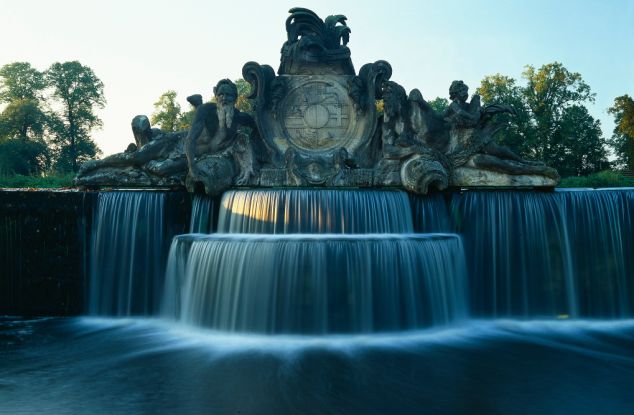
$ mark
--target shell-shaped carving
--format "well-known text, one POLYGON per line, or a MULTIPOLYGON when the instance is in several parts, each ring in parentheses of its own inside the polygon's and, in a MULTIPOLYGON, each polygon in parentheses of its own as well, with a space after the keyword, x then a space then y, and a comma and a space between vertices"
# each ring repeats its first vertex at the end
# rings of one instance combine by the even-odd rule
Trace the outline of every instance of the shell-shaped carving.
POLYGON ((421 194, 427 194, 430 188, 435 188, 439 190, 443 190, 447 188, 449 183, 449 179, 447 171, 441 163, 430 154, 417 154, 404 162, 401 168, 401 178, 402 184, 407 190, 421 194))

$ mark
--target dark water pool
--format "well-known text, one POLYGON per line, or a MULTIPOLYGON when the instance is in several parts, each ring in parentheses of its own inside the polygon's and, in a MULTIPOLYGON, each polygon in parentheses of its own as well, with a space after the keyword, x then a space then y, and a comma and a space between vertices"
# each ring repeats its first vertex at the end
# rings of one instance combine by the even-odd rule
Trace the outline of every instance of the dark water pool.
POLYGON ((434 414, 634 414, 634 321, 602 322, 545 321, 541 322, 491 321, 470 322, 455 328, 376 336, 306 337, 228 335, 184 328, 157 320, 107 320, 86 318, 29 320, 4 317, 0 321, 0 414, 11 414, 434 414))

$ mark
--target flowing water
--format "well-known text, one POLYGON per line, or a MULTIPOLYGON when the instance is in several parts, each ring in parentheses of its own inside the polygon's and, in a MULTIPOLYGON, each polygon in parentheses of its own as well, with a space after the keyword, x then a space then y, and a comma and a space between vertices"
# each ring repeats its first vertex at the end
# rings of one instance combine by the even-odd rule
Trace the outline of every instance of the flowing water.
POLYGON ((52 413, 387 414, 561 414, 634 413, 634 303, 634 189, 597 191, 516 192, 470 192, 422 197, 392 191, 266 190, 227 192, 219 202, 202 198, 194 200, 191 234, 178 236, 172 242, 164 284, 162 270, 166 262, 144 263, 159 258, 154 253, 171 240, 160 195, 113 194, 100 200, 93 240, 91 312, 108 318, 22 320, 8 317, 0 321, 0 345, 4 363, 0 368, 0 413, 52 413), (107 317, 149 315, 155 319, 107 317))
POLYGON ((0 321, 0 414, 8 414, 203 414, 440 414, 509 414, 520 415, 553 414, 634 414, 634 321, 612 322, 564 321, 474 321, 451 328, 401 333, 346 336, 301 336, 241 335, 193 329, 159 320, 82 318, 29 321, 0 321))
POLYGON ((165 235, 164 194, 149 192, 105 192, 99 194, 93 236, 90 263, 90 289, 89 300, 90 314, 101 315, 124 315, 138 314, 151 315, 156 309, 161 298, 158 294, 162 287, 164 269, 163 262, 163 247, 165 235))
POLYGON ((192 210, 189 231, 191 233, 212 233, 215 229, 215 223, 214 219, 215 213, 215 204, 213 198, 205 195, 197 195, 194 196, 192 203, 192 210))
POLYGON ((307 233, 350 233, 354 234, 377 233, 411 233, 413 228, 410 204, 406 193, 398 191, 358 190, 298 189, 227 191, 222 198, 218 222, 218 232, 227 233, 262 233, 266 234, 307 233))
MULTIPOLYGON (((209 236, 185 235, 174 239, 169 257, 164 302, 164 315, 189 324, 234 332, 315 334, 396 331, 450 323, 466 315, 466 276, 462 244, 458 235, 414 234, 410 203, 406 193, 397 191, 290 189, 229 191, 222 196, 218 218, 218 233, 209 236)), ((192 229, 198 220, 192 217, 192 229)))
POLYGON ((603 318, 632 318, 634 294, 634 189, 618 190, 538 192, 469 192, 453 195, 449 213, 453 223, 453 230, 463 236, 470 279, 470 297, 473 315, 500 317, 515 316, 525 318, 561 316, 603 318))
POLYGON ((339 234, 293 234, 283 235, 216 234, 212 235, 183 235, 174 239, 168 265, 165 314, 189 324, 233 332, 292 333, 376 332, 412 329, 448 323, 466 316, 465 286, 466 276, 461 240, 456 236, 444 234, 367 234, 361 235, 339 234))

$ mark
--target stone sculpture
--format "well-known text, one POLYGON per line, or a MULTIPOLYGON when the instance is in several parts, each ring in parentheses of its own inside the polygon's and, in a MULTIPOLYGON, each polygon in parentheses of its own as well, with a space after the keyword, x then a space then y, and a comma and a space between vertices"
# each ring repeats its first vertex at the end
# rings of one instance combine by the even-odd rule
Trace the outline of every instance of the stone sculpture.
POLYGON ((363 65, 357 74, 352 63, 348 44, 351 31, 342 15, 328 16, 324 21, 307 8, 292 8, 286 23, 287 39, 282 47, 280 64, 277 75, 271 66, 248 62, 243 67, 243 78, 250 83, 253 114, 242 113, 235 108, 237 89, 230 80, 221 80, 214 89, 216 103, 203 104, 201 95, 193 95, 187 99, 197 110, 189 132, 165 133, 151 127, 146 116, 135 117, 132 124, 135 141, 125 152, 84 164, 76 180, 77 184, 87 186, 158 186, 185 187, 192 192, 202 188, 208 194, 218 194, 230 187, 255 186, 401 187, 417 194, 450 187, 515 186, 554 187, 558 179, 557 171, 541 163, 523 160, 509 149, 495 143, 492 137, 505 126, 497 122, 495 115, 504 112, 514 114, 514 109, 504 103, 481 107, 479 95, 468 101, 468 87, 461 81, 454 81, 449 88, 450 105, 444 113, 436 113, 417 88, 407 94, 403 87, 390 79, 393 70, 385 60, 363 65), (384 113, 378 115, 375 102, 384 100, 384 113))
POLYGON ((303 8, 292 8, 286 22, 287 40, 284 44, 281 51, 281 63, 278 71, 278 75, 321 75, 325 74, 344 75, 355 75, 349 48, 345 45, 349 42, 350 29, 346 24, 346 17, 342 15, 328 16, 323 22, 313 11, 303 8))
MULTIPOLYGON (((493 135, 505 125, 494 122, 493 115, 504 112, 515 114, 515 110, 508 105, 496 104, 481 108, 479 95, 474 95, 470 103, 466 102, 468 95, 468 87, 461 81, 454 81, 449 89, 451 103, 443 116, 444 120, 448 123, 450 136, 448 152, 455 169, 461 167, 470 168, 477 171, 469 173, 463 169, 457 176, 454 172, 454 183, 458 185, 477 185, 479 170, 489 171, 509 175, 525 175, 542 176, 547 179, 551 179, 554 185, 559 178, 557 171, 539 162, 533 162, 522 159, 505 146, 501 146, 493 141, 493 135)), ((499 182, 499 186, 507 183, 499 182)), ((530 179, 526 184, 530 184, 530 179)))
POLYGON ((426 193, 430 186, 442 190, 449 186, 459 187, 482 186, 555 186, 559 177, 556 171, 542 163, 523 160, 509 149, 494 142, 492 137, 505 125, 495 122, 493 115, 504 112, 515 113, 512 107, 500 103, 482 108, 477 94, 468 102, 468 87, 461 81, 454 81, 449 88, 450 105, 443 114, 436 113, 423 98, 421 93, 415 88, 406 99, 404 88, 394 82, 389 81, 384 84, 384 97, 385 113, 382 127, 383 159, 380 163, 386 176, 385 185, 399 180, 394 177, 396 168, 400 167, 400 179, 404 188, 417 193, 426 193))
POLYGON ((189 173, 186 182, 187 188, 193 192, 198 184, 202 185, 207 194, 218 194, 234 183, 239 186, 249 184, 255 170, 255 158, 251 141, 253 137, 258 138, 258 131, 253 119, 250 115, 240 112, 235 106, 238 93, 236 85, 228 79, 223 79, 213 88, 217 103, 207 103, 197 106, 192 125, 186 138, 185 151, 189 173), (251 131, 247 133, 240 127, 248 127, 251 131))
POLYGON ((148 118, 143 115, 134 117, 132 121, 132 128, 136 143, 129 145, 125 152, 112 155, 100 160, 92 160, 85 163, 80 167, 75 183, 81 186, 163 187, 173 187, 183 185, 187 170, 187 164, 184 155, 183 140, 187 133, 186 131, 167 133, 151 128, 148 118))

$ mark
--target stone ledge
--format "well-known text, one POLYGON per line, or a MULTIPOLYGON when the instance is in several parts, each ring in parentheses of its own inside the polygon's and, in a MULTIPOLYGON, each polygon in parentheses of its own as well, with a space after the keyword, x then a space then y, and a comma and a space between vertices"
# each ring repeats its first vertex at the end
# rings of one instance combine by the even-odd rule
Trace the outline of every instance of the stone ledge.
POLYGON ((557 184, 556 180, 544 176, 532 175, 512 175, 494 171, 477 169, 466 167, 461 167, 454 170, 451 185, 455 187, 486 187, 494 188, 498 187, 503 188, 515 187, 519 188, 526 187, 539 187, 554 188, 557 184))

